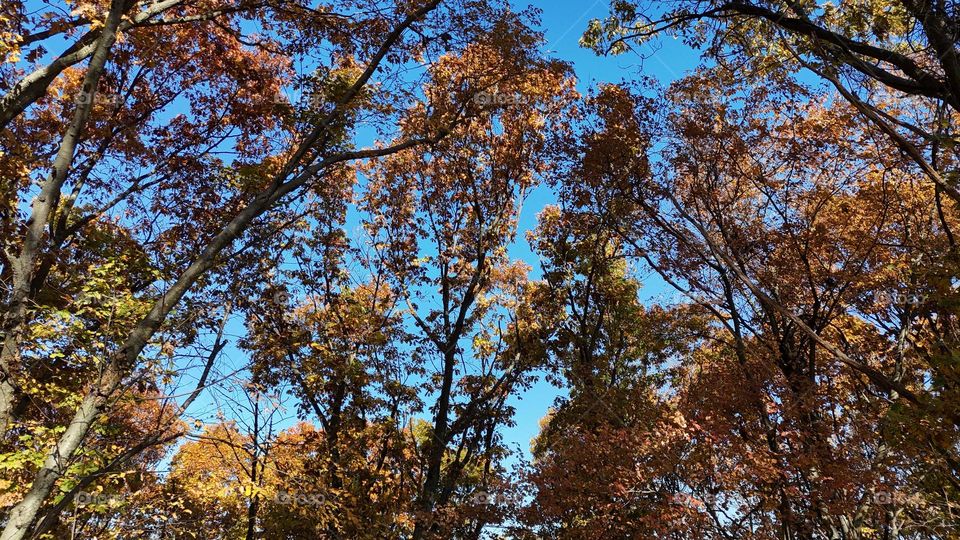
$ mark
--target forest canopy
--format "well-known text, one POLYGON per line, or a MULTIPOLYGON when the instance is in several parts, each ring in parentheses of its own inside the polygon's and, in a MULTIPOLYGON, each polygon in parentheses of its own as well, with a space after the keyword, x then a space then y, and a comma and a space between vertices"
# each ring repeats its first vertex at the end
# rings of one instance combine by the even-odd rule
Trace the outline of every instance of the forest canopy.
POLYGON ((0 11, 0 539, 573 539, 940 540, 960 537, 960 4, 953 0, 731 0, 611 1, 586 10, 579 3, 458 0, 5 0, 0 11), (649 62, 668 43, 694 66, 665 78, 649 62), (558 48, 547 15, 562 11, 580 51, 558 48), (580 76, 603 65, 604 81, 580 76))

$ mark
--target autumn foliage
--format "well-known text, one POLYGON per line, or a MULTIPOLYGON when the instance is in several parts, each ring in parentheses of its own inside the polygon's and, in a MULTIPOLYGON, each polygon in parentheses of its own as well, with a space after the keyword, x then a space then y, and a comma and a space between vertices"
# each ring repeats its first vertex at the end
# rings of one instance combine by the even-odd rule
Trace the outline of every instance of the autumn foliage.
POLYGON ((0 6, 0 333, 0 540, 33 538, 406 539, 957 539, 960 486, 960 138, 960 7, 944 1, 612 1, 607 16, 577 28, 599 63, 618 55, 645 56, 664 38, 675 38, 700 58, 697 67, 666 82, 619 64, 618 79, 591 84, 548 46, 537 10, 497 1, 76 0, 60 3, 13 0, 0 6), (529 443, 510 438, 523 406, 545 411, 529 443))

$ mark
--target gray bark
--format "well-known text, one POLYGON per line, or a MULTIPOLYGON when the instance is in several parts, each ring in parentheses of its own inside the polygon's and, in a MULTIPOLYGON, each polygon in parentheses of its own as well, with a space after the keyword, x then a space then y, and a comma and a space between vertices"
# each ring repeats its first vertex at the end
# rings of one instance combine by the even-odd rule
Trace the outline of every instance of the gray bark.
POLYGON ((30 300, 36 263, 47 225, 57 208, 62 188, 73 163, 76 149, 88 120, 99 81, 103 73, 110 50, 115 42, 126 0, 113 0, 100 36, 83 80, 81 90, 82 94, 54 161, 51 171, 40 186, 40 192, 31 204, 31 214, 26 223, 26 230, 19 254, 11 259, 13 288, 8 310, 3 319, 3 346, 0 352, 0 424, 5 432, 11 419, 11 413, 16 393, 16 387, 13 379, 20 354, 20 344, 30 300))

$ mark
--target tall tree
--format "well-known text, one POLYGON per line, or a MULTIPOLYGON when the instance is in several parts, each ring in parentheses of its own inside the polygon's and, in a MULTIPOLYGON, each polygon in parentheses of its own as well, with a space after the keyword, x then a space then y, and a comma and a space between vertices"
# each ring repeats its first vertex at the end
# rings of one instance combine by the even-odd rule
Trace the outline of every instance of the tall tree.
POLYGON ((177 312, 198 288, 227 290, 244 272, 240 262, 287 222, 280 208, 310 196, 343 197, 342 192, 321 189, 329 178, 343 174, 349 161, 380 156, 440 140, 458 120, 461 110, 398 107, 417 95, 421 82, 403 75, 410 63, 461 47, 488 32, 500 7, 437 1, 398 5, 387 2, 344 2, 317 7, 304 4, 171 2, 141 4, 116 1, 106 10, 97 2, 78 3, 69 18, 28 12, 22 2, 14 4, 4 22, 10 29, 4 68, 3 171, 12 171, 4 193, 4 340, 0 410, 17 433, 35 401, 26 398, 29 382, 58 349, 28 338, 27 327, 55 310, 45 295, 57 289, 49 279, 71 271, 66 247, 108 222, 149 259, 154 274, 133 291, 145 308, 99 351, 80 399, 65 402, 66 418, 51 427, 60 434, 41 461, 26 493, 9 511, 2 539, 26 537, 56 485, 81 455, 80 450, 91 429, 133 382, 171 316, 197 317, 177 312), (292 106, 278 98, 282 90, 296 86, 292 66, 301 61, 314 65, 315 76, 305 83, 313 98, 292 106), (383 144, 359 150, 352 144, 353 129, 367 122, 380 126, 383 144), (43 44, 59 43, 70 36, 62 55, 43 67, 43 44), (40 343, 36 357, 24 358, 23 352, 40 343), (65 185, 73 186, 69 195, 60 193, 65 185))
POLYGON ((509 422, 510 408, 505 402, 537 360, 516 349, 524 343, 513 305, 525 293, 525 266, 509 259, 506 248, 516 235, 516 220, 522 200, 548 169, 548 140, 542 130, 546 122, 560 119, 573 93, 565 64, 543 60, 536 51, 540 37, 521 33, 515 22, 507 20, 496 40, 479 43, 460 58, 450 58, 441 66, 446 78, 437 88, 451 87, 461 89, 450 98, 473 114, 430 153, 402 152, 381 161, 371 172, 371 183, 362 203, 370 215, 365 224, 377 254, 415 329, 413 357, 422 373, 432 419, 429 436, 422 448, 423 474, 419 480, 418 512, 413 539, 460 536, 444 509, 467 495, 458 484, 471 467, 492 478, 500 449, 495 428, 509 422), (479 73, 465 80, 461 73, 479 73))
MULTIPOLYGON (((953 524, 933 508, 948 508, 954 498, 956 417, 952 378, 925 343, 948 337, 924 323, 952 317, 952 293, 935 284, 954 275, 948 258, 937 256, 949 249, 952 218, 937 211, 936 191, 906 157, 888 151, 893 143, 857 121, 854 112, 786 79, 772 79, 764 86, 741 86, 721 69, 696 74, 674 84, 662 97, 645 98, 625 87, 606 86, 593 99, 596 121, 588 124, 577 149, 578 160, 563 188, 571 212, 588 214, 628 246, 627 256, 636 257, 687 298, 690 308, 707 318, 698 349, 683 356, 668 380, 668 400, 661 408, 652 439, 627 429, 634 456, 626 462, 648 466, 633 481, 620 469, 622 490, 605 492, 618 504, 613 515, 628 531, 649 530, 648 516, 675 516, 653 527, 666 537, 694 527, 708 537, 805 538, 864 538, 870 535, 936 537, 953 524), (936 436, 903 437, 921 424, 936 436), (938 478, 951 488, 930 490, 929 478, 938 478)), ((593 438, 593 444, 611 444, 608 438, 593 438)))

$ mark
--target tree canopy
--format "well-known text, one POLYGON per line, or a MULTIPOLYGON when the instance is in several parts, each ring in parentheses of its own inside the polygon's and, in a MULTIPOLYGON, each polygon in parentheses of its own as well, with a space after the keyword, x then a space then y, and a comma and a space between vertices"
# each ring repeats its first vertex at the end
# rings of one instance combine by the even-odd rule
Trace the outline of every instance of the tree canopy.
POLYGON ((0 540, 69 538, 232 539, 677 539, 838 540, 959 538, 960 482, 960 4, 943 0, 609 2, 606 16, 577 24, 581 45, 617 68, 617 80, 581 81, 575 64, 549 48, 539 9, 499 0, 72 0, 67 2, 11 0, 0 6, 0 425, 0 540), (664 81, 619 58, 640 58, 672 36, 698 58, 695 68, 664 81), (515 441, 509 434, 532 403, 544 410, 532 441, 515 441))

